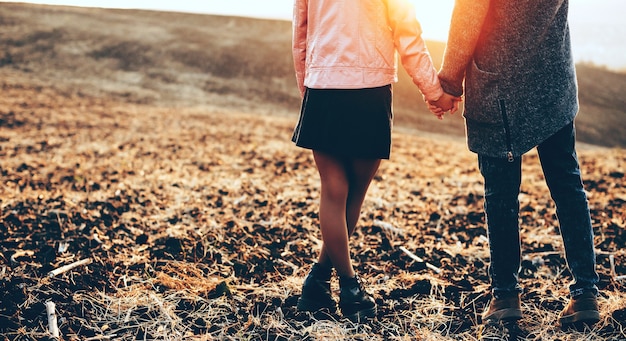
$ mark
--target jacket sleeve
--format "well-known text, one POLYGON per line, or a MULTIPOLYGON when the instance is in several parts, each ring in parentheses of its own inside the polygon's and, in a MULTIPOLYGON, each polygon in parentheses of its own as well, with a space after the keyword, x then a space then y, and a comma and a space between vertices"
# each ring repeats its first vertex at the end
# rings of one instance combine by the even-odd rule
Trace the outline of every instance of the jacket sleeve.
POLYGON ((465 77, 465 71, 472 59, 490 4, 490 0, 456 0, 452 16, 448 40, 441 69, 439 75, 442 86, 447 93, 460 97, 463 93, 463 81, 465 77))
POLYGON ((417 20, 413 6, 405 0, 387 0, 388 21, 393 35, 394 43, 400 57, 403 66, 414 82, 423 94, 426 100, 436 100, 440 98, 443 93, 438 77, 429 52, 424 41, 421 36, 422 32, 421 26, 417 20))
POLYGON ((294 6, 292 28, 293 29, 292 36, 292 52, 296 78, 298 88, 302 97, 304 93, 305 63, 306 61, 307 37, 307 14, 308 0, 294 0, 294 6))

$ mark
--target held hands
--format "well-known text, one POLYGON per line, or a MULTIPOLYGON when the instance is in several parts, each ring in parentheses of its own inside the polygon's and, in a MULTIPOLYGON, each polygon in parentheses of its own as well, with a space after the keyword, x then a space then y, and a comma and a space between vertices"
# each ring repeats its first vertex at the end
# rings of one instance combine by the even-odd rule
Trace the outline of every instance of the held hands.
POLYGON ((441 120, 446 112, 450 111, 451 114, 454 114, 459 108, 459 104, 462 100, 461 98, 451 95, 445 92, 438 100, 434 101, 426 101, 428 105, 430 111, 435 115, 441 120))

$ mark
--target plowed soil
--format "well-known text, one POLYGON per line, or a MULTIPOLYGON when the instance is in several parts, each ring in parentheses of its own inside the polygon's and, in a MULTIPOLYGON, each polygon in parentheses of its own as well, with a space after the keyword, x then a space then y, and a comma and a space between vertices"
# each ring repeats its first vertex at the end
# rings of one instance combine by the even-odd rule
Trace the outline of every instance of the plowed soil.
MULTIPOLYGON (((307 339, 414 340, 476 339, 480 328, 480 313, 489 299, 487 269, 489 260, 483 212, 482 184, 474 156, 466 150, 465 141, 440 135, 414 135, 395 131, 392 158, 382 164, 364 203, 362 218, 351 246, 355 267, 381 306, 376 319, 355 325, 337 316, 326 317, 297 313, 295 307, 302 281, 320 248, 318 219, 319 180, 310 153, 291 145, 290 136, 296 118, 205 107, 178 108, 127 103, 30 85, 17 78, 4 78, 0 100, 0 275, 0 333, 3 340, 40 340, 50 335, 45 302, 55 302, 58 327, 63 340, 298 340, 307 339), (78 261, 86 263, 57 274, 50 272, 78 261)), ((583 336, 577 331, 560 332, 554 322, 567 300, 567 285, 571 279, 567 269, 554 208, 542 176, 535 152, 525 156, 521 203, 524 260, 521 272, 525 317, 519 324, 526 338, 536 340, 576 340, 583 336)), ((579 154, 591 208, 600 277, 602 321, 584 334, 595 339, 621 340, 625 339, 626 299, 623 277, 626 273, 626 176, 626 151, 580 145, 579 154)))

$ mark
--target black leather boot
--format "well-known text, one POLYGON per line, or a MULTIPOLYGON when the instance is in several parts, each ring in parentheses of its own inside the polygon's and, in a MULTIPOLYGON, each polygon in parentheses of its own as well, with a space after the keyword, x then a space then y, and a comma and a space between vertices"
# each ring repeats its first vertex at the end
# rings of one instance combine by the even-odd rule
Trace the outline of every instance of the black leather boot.
POLYGON ((343 316, 354 322, 359 322, 363 320, 367 317, 374 317, 377 312, 377 306, 373 297, 366 292, 358 276, 351 278, 340 278, 340 298, 339 305, 343 316))
POLYGON ((300 311, 316 312, 322 309, 328 309, 330 313, 336 313, 336 303, 332 296, 330 285, 331 269, 324 268, 316 262, 312 267, 303 284, 301 296, 298 300, 297 309, 300 311))

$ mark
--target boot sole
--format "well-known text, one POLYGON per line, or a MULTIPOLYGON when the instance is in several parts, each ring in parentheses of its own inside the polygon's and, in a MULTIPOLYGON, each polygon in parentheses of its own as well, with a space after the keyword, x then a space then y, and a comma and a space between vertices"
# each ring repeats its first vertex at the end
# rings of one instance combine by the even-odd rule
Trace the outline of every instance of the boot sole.
POLYGON ((317 301, 300 298, 299 297, 296 307, 298 311, 307 312, 315 312, 319 311, 323 309, 327 309, 330 313, 336 313, 337 308, 335 307, 337 306, 327 305, 322 305, 317 301))
POLYGON ((487 316, 483 316, 483 321, 490 322, 495 322, 505 320, 518 320, 522 318, 522 313, 521 309, 515 308, 509 308, 505 309, 501 309, 487 316))
POLYGON ((592 310, 584 311, 577 312, 573 314, 561 317, 559 320, 561 326, 566 326, 574 324, 581 323, 593 324, 600 321, 600 315, 598 311, 592 310))
POLYGON ((343 316, 347 318, 353 322, 359 322, 364 320, 367 318, 371 318, 376 316, 377 312, 377 306, 373 307, 368 309, 358 311, 358 312, 349 315, 345 315, 343 316))

